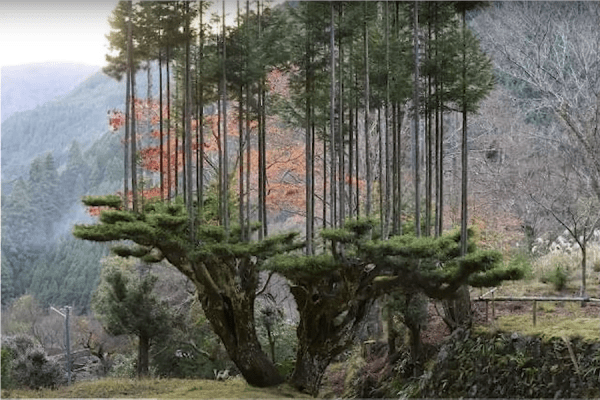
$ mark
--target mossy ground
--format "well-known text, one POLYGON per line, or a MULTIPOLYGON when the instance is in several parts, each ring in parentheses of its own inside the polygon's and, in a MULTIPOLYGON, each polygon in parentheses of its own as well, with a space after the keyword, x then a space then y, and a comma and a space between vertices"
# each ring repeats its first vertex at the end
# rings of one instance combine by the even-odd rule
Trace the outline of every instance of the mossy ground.
POLYGON ((582 317, 572 317, 566 316, 560 317, 550 314, 538 316, 534 327, 531 314, 520 314, 518 315, 503 315, 499 317, 494 324, 486 326, 480 326, 476 328, 477 331, 484 332, 488 331, 517 332, 523 335, 532 336, 538 336, 544 339, 568 337, 580 337, 587 341, 598 341, 600 334, 600 321, 598 318, 582 317))
POLYGON ((188 398, 200 399, 239 398, 249 399, 256 398, 310 398, 310 396, 296 391, 290 386, 285 384, 270 388, 258 388, 250 386, 241 377, 224 381, 202 380, 162 379, 146 379, 138 380, 109 378, 100 380, 75 383, 69 387, 65 386, 54 390, 49 389, 39 390, 20 390, 2 391, 2 398, 158 398, 162 399, 175 398, 183 399, 188 398))

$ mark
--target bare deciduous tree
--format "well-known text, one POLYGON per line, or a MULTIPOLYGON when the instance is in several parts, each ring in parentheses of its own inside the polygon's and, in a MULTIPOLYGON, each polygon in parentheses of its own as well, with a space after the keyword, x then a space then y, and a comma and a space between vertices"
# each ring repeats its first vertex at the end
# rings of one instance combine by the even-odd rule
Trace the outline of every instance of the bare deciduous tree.
POLYGON ((530 114, 542 119, 561 121, 563 136, 554 139, 573 142, 581 149, 583 156, 578 161, 582 162, 596 196, 600 199, 600 32, 600 2, 561 3, 549 2, 500 2, 477 17, 473 22, 473 26, 479 33, 483 47, 493 56, 497 67, 515 81, 526 86, 527 98, 522 104, 530 114))

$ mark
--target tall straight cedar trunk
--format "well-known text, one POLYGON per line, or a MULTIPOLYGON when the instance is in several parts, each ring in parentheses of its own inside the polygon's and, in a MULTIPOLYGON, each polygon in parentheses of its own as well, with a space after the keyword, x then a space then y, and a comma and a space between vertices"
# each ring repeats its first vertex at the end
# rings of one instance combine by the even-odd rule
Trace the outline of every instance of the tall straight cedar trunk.
POLYGON ((132 193, 133 211, 136 212, 138 211, 138 204, 137 181, 137 147, 136 128, 136 124, 135 91, 135 72, 133 69, 130 71, 131 75, 131 162, 132 184, 132 193))
POLYGON ((365 103, 364 118, 365 148, 366 174, 366 198, 365 213, 368 218, 371 214, 372 188, 372 175, 370 155, 369 124, 370 124, 369 117, 370 108, 369 101, 370 96, 369 77, 369 37, 366 10, 367 4, 365 1, 364 5, 365 13, 364 28, 363 32, 364 46, 365 81, 365 88, 364 99, 365 103))
POLYGON ((199 52, 197 62, 197 70, 196 70, 198 98, 197 113, 198 122, 197 125, 197 141, 196 162, 197 166, 196 175, 197 197, 198 210, 197 215, 199 223, 202 223, 202 219, 204 192, 204 113, 204 91, 202 71, 201 72, 203 58, 204 44, 203 13, 204 2, 199 0, 199 52))
POLYGON ((161 201, 164 201, 164 158, 164 127, 163 104, 163 84, 162 61, 162 49, 158 51, 159 71, 159 135, 159 141, 160 153, 159 157, 160 181, 160 193, 161 201))
MULTIPOLYGON (((258 211, 259 221, 261 225, 259 231, 259 239, 263 239, 267 234, 266 196, 266 154, 265 135, 264 100, 264 80, 261 78, 258 83, 258 168, 258 203, 258 211)), ((259 43, 262 39, 261 13, 260 6, 260 1, 257 1, 258 33, 258 37, 259 43)))
MULTIPOLYGON (((250 212, 250 189, 251 167, 252 167, 251 160, 251 143, 250 114, 250 86, 249 82, 246 82, 245 91, 246 107, 247 111, 245 116, 246 130, 245 136, 246 148, 246 160, 247 164, 246 171, 246 216, 248 221, 246 234, 246 238, 249 240, 251 235, 250 212)), ((250 45, 250 37, 247 30, 245 33, 245 56, 246 70, 248 70, 248 57, 250 45)), ((246 0, 246 8, 245 25, 246 29, 249 29, 249 0, 246 0)))
POLYGON ((126 96, 125 100, 126 104, 125 109, 125 132, 124 155, 124 189, 123 200, 125 209, 129 210, 129 172, 130 166, 129 161, 130 123, 131 99, 130 95, 131 91, 131 76, 130 71, 132 67, 130 57, 132 50, 131 46, 132 42, 131 38, 132 34, 132 24, 131 20, 132 16, 132 4, 129 2, 129 14, 127 36, 127 58, 126 81, 126 96))
MULTIPOLYGON (((245 196, 244 191, 245 190, 244 183, 244 134, 243 130, 244 112, 244 84, 240 82, 238 95, 239 99, 238 108, 238 158, 239 162, 238 171, 238 178, 239 182, 238 191, 239 191, 238 202, 239 223, 242 240, 246 240, 245 235, 245 218, 244 214, 245 210, 244 199, 245 196)), ((240 23, 241 19, 240 10, 240 2, 237 0, 237 30, 240 31, 240 23)), ((245 67, 243 71, 248 71, 245 67)))
POLYGON ((415 233, 418 238, 421 234, 420 209, 420 145, 419 122, 419 49, 418 26, 418 2, 415 0, 413 11, 413 29, 414 51, 414 86, 413 90, 414 134, 413 144, 414 148, 414 163, 415 207, 415 233))
POLYGON ((330 77, 331 81, 330 86, 330 114, 329 127, 330 139, 329 152, 330 158, 329 162, 330 172, 329 182, 330 190, 330 223, 332 227, 336 227, 337 223, 336 206, 337 208, 336 187, 336 167, 335 152, 336 148, 335 119, 335 52, 335 38, 334 15, 334 11, 333 2, 330 2, 330 71, 330 77))
POLYGON ((312 147, 313 143, 312 128, 311 100, 312 92, 311 43, 310 31, 307 21, 306 38, 306 50, 305 54, 306 60, 306 67, 305 90, 306 94, 305 113, 305 146, 306 168, 305 176, 306 182, 306 253, 309 255, 314 254, 314 174, 313 176, 314 159, 312 156, 312 147))
POLYGON ((465 33, 466 27, 466 9, 463 8, 462 16, 463 42, 462 66, 463 84, 462 93, 463 97, 462 112, 462 132, 461 155, 462 172, 461 189, 461 253, 464 257, 467 252, 468 234, 467 227, 468 223, 467 204, 467 199, 468 189, 467 185, 468 173, 468 158, 467 135, 467 110, 466 87, 466 71, 467 67, 466 62, 466 37, 465 33))
POLYGON ((386 1, 385 6, 385 35, 386 57, 386 71, 385 75, 386 79, 385 100, 385 135, 384 133, 385 142, 385 203, 384 209, 381 211, 384 216, 384 223, 382 229, 382 237, 387 238, 389 233, 390 211, 392 201, 391 198, 391 185, 393 181, 391 171, 390 148, 389 110, 390 104, 390 65, 389 58, 390 54, 389 43, 389 12, 390 12, 388 3, 386 1))
MULTIPOLYGON (((344 130, 344 105, 344 82, 343 78, 344 68, 343 70, 344 56, 343 45, 341 31, 338 35, 338 45, 339 53, 338 60, 339 66, 338 71, 339 79, 339 97, 338 106, 339 112, 337 138, 338 169, 337 178, 337 182, 338 216, 339 226, 343 226, 346 216, 345 178, 346 174, 345 165, 345 155, 344 130)), ((339 25, 343 27, 344 19, 344 4, 340 2, 338 14, 339 25)))
POLYGON ((222 103, 223 111, 223 160, 222 171, 223 193, 222 197, 223 201, 222 207, 223 215, 223 223, 227 236, 229 233, 229 226, 230 222, 229 215, 229 175, 228 166, 229 162, 227 128, 227 98, 226 75, 226 36, 225 13, 225 2, 223 1, 222 5, 223 9, 222 14, 223 33, 222 76, 222 91, 223 99, 222 103))
POLYGON ((167 83, 166 81, 167 97, 167 200, 170 201, 171 197, 171 190, 172 186, 171 173, 171 105, 170 76, 170 48, 171 47, 167 46, 166 55, 166 75, 167 83))
POLYGON ((186 59, 185 64, 185 107, 184 111, 185 115, 185 147, 184 151, 185 155, 186 175, 186 203, 189 219, 190 237, 194 242, 194 224, 193 191, 192 168, 192 137, 191 130, 192 94, 191 63, 190 59, 191 55, 190 48, 191 41, 190 32, 190 21, 188 16, 189 12, 189 2, 185 2, 186 21, 185 28, 186 41, 185 46, 186 59))

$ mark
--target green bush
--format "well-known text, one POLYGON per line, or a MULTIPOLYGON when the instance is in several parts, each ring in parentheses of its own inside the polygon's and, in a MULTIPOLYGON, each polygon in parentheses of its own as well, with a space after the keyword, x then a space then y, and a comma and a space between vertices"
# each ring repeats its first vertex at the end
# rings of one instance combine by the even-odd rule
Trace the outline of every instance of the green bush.
POLYGON ((19 335, 4 340, 2 351, 2 387, 5 387, 4 377, 9 376, 8 383, 17 387, 34 389, 45 388, 54 388, 60 386, 66 382, 64 369, 57 362, 48 358, 44 350, 40 347, 36 346, 32 338, 25 335, 19 335))
POLYGON ((207 319, 198 303, 194 303, 188 311, 182 313, 175 318, 171 330, 160 343, 156 344, 151 353, 151 364, 156 375, 160 377, 174 378, 214 379, 214 370, 230 369, 231 373, 236 370, 229 358, 221 341, 213 331, 207 319))
POLYGON ((531 257, 530 255, 523 251, 515 251, 510 257, 509 266, 513 267, 517 267, 523 271, 524 271, 524 278, 529 279, 533 278, 533 269, 531 257))
POLYGON ((285 316, 281 307, 273 302, 267 301, 256 308, 255 312, 257 324, 256 328, 259 341, 264 351, 273 361, 281 374, 284 376, 290 375, 294 369, 297 343, 296 327, 285 321, 285 316))
POLYGON ((543 283, 551 283, 556 291, 561 291, 566 288, 567 284, 570 279, 570 275, 568 269, 561 265, 556 265, 554 269, 548 273, 546 275, 542 280, 543 283))
POLYGON ((0 352, 1 370, 0 374, 1 378, 0 382, 2 389, 9 389, 13 386, 11 370, 13 355, 12 350, 6 347, 2 347, 0 352))
POLYGON ((109 377, 118 378, 127 378, 134 379, 137 375, 137 370, 136 366, 137 354, 117 354, 114 359, 110 370, 108 374, 109 377))

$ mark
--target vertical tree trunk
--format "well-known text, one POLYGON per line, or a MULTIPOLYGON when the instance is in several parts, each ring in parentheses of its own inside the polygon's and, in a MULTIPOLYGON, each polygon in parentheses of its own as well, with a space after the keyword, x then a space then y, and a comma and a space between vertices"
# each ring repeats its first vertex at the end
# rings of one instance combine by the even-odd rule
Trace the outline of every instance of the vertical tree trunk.
POLYGON ((414 163, 415 205, 415 233, 418 238, 421 234, 420 207, 420 144, 419 121, 419 53, 418 20, 418 2, 414 1, 413 18, 413 29, 414 51, 414 87, 413 91, 414 135, 413 143, 414 149, 414 163))
POLYGON ((398 166, 397 168, 399 180, 398 181, 398 198, 397 202, 398 212, 398 219, 399 225, 398 230, 398 234, 403 235, 402 216, 402 194, 403 196, 402 187, 402 165, 403 161, 402 154, 402 124, 403 114, 400 110, 400 104, 397 105, 398 111, 397 121, 398 125, 397 129, 398 153, 399 153, 398 166))
POLYGON ((131 94, 131 73, 132 65, 130 56, 133 50, 131 45, 133 40, 131 39, 132 33, 132 4, 128 3, 129 10, 127 37, 127 59, 126 82, 125 130, 124 151, 124 188, 123 201, 125 210, 129 210, 129 177, 130 163, 129 159, 130 145, 130 128, 131 94))
POLYGON ((138 338, 138 349, 137 370, 137 374, 139 378, 148 376, 149 366, 149 356, 150 342, 149 338, 141 334, 138 338))
MULTIPOLYGON (((344 133, 344 101, 343 97, 344 93, 343 69, 344 55, 342 37, 341 31, 338 37, 338 49, 339 53, 338 57, 339 69, 338 77, 339 85, 338 118, 337 141, 338 164, 337 183, 337 193, 338 205, 337 210, 339 226, 343 226, 345 219, 346 212, 345 183, 345 156, 344 133)), ((344 3, 339 2, 339 7, 338 15, 339 23, 340 28, 344 22, 343 15, 344 3)))
POLYGON ((330 298, 320 298, 317 302, 298 285, 290 289, 298 306, 300 320, 297 330, 298 343, 295 367, 289 382, 298 390, 317 397, 324 372, 331 361, 349 347, 355 338, 357 330, 362 326, 365 316, 369 313, 372 301, 364 299, 356 300, 356 296, 349 295, 350 290, 342 290, 330 298), (345 310, 346 316, 340 319, 340 305, 352 302, 351 306, 345 310), (332 320, 332 315, 339 317, 332 320))
POLYGON ((196 73, 198 78, 197 87, 198 92, 197 129, 197 169, 196 173, 197 197, 198 210, 197 213, 197 218, 200 224, 202 223, 203 215, 204 189, 204 103, 204 82, 202 69, 203 67, 204 36, 203 21, 203 13, 204 1, 199 1, 199 50, 196 73))
MULTIPOLYGON (((349 107, 348 134, 348 173, 347 171, 348 179, 348 200, 347 209, 349 218, 353 218, 354 214, 354 181, 355 177, 358 178, 355 174, 354 160, 355 142, 354 134, 355 130, 354 121, 355 97, 351 95, 349 107)), ((350 48, 350 60, 354 60, 353 44, 351 40, 349 44, 350 48)), ((350 80, 352 80, 355 73, 352 64, 350 64, 350 73, 349 71, 350 80)), ((350 90, 356 89, 355 85, 350 84, 351 86, 350 90)))
POLYGON ((384 192, 385 180, 383 164, 384 162, 383 134, 383 130, 381 120, 381 106, 377 106, 377 127, 378 147, 378 151, 379 155, 378 159, 379 191, 378 195, 379 197, 379 211, 380 229, 380 233, 381 237, 384 237, 384 218, 385 214, 384 209, 384 192))
POLYGON ((162 61, 162 49, 160 49, 158 53, 159 69, 159 111, 159 141, 160 153, 159 157, 160 181, 160 193, 161 201, 164 201, 164 149, 164 128, 163 124, 164 120, 163 111, 163 84, 162 61))
MULTIPOLYGON (((250 83, 246 81, 245 96, 247 104, 246 123, 246 159, 247 163, 246 172, 246 192, 247 196, 246 201, 246 214, 248 221, 246 237, 249 241, 251 235, 250 216, 250 181, 252 164, 251 163, 251 140, 250 117, 250 83)), ((250 37, 248 31, 245 32, 246 58, 246 63, 248 63, 248 57, 250 45, 250 37)), ((249 0, 246 0, 246 17, 245 24, 247 30, 249 26, 249 0)))
POLYGON ((438 235, 443 234, 444 208, 444 141, 444 127, 443 96, 443 83, 440 78, 439 88, 440 92, 438 102, 439 130, 437 139, 438 155, 438 178, 439 180, 437 185, 438 189, 438 201, 437 212, 438 216, 437 221, 438 226, 437 227, 438 235))
MULTIPOLYGON (((433 111, 432 102, 432 75, 429 71, 427 74, 427 96, 425 117, 426 131, 426 179, 425 228, 425 236, 431 236, 431 229, 433 188, 433 184, 432 180, 433 176, 433 140, 432 115, 433 111)), ((431 63, 432 55, 432 3, 427 3, 428 7, 428 24, 427 59, 429 65, 431 63)))
POLYGON ((307 21, 306 38, 306 47, 305 58, 306 66, 305 89, 306 96, 305 111, 305 147, 306 169, 305 173, 306 185, 306 250, 307 255, 314 254, 314 206, 314 180, 313 169, 314 161, 311 150, 313 141, 312 132, 312 120, 311 107, 312 90, 311 43, 311 37, 307 21))
POLYGON ((382 231, 382 238, 388 238, 389 228, 391 201, 391 189, 390 187, 392 179, 390 153, 390 143, 389 116, 390 94, 390 71, 389 58, 390 54, 389 45, 389 6, 386 0, 385 7, 385 36, 386 58, 386 66, 385 79, 386 83, 385 94, 385 108, 384 117, 385 125, 384 129, 385 147, 385 193, 384 210, 381 211, 384 216, 384 223, 382 231))
MULTIPOLYGON (((355 118, 354 124, 356 128, 355 141, 355 192, 356 201, 355 203, 356 209, 356 214, 357 220, 360 216, 360 153, 360 144, 358 127, 359 115, 359 101, 360 100, 356 99, 355 118)), ((355 86, 358 87, 358 82, 359 78, 357 72, 355 79, 355 86)))
MULTIPOLYGON (((262 349, 257 337, 254 316, 255 293, 258 280, 258 272, 250 267, 242 280, 241 291, 237 285, 225 285, 214 290, 207 286, 202 291, 198 291, 199 298, 206 316, 210 322, 214 332, 220 337, 230 358, 235 364, 249 384, 258 387, 265 387, 272 386, 282 383, 283 379, 272 362, 262 349)), ((228 270, 232 266, 222 266, 223 270, 228 270)), ((198 266, 193 266, 194 270, 199 270, 198 266)))
POLYGON ((369 122, 369 115, 370 107, 369 102, 370 98, 369 75, 369 39, 367 18, 366 11, 366 1, 364 4, 365 9, 364 32, 363 30, 364 40, 364 52, 365 74, 365 91, 364 95, 365 107, 364 123, 365 139, 366 181, 366 199, 365 212, 367 217, 371 216, 372 188, 372 175, 370 157, 369 122))
POLYGON ((222 166, 223 170, 223 218, 226 235, 229 235, 229 227, 230 223, 229 214, 229 171, 228 166, 229 162, 227 128, 227 107, 226 56, 226 35, 225 12, 225 1, 223 1, 222 6, 223 41, 222 87, 223 86, 222 92, 223 98, 222 104, 223 108, 223 155, 224 161, 222 166))
MULTIPOLYGON (((174 196, 178 198, 179 192, 179 172, 178 168, 179 160, 179 119, 175 117, 175 125, 174 132, 175 136, 174 147, 174 196)), ((176 78, 175 85, 175 101, 178 101, 180 98, 180 84, 176 78)))
POLYGON ((136 212, 138 211, 137 175, 137 147, 136 128, 136 124, 135 91, 135 72, 132 68, 131 75, 131 146, 131 162, 132 184, 132 193, 133 211, 136 212))
POLYGON ((333 0, 330 3, 330 78, 330 112, 329 131, 330 135, 329 144, 329 159, 330 175, 329 179, 330 187, 330 223, 332 227, 336 227, 337 223, 336 209, 337 205, 336 192, 336 167, 335 152, 336 148, 335 117, 335 88, 336 84, 335 79, 335 38, 334 13, 333 0))
POLYGON ((443 190, 443 178, 442 174, 443 170, 443 147, 441 130, 443 114, 442 97, 442 74, 440 62, 438 56, 438 50, 440 47, 441 39, 439 33, 439 26, 438 17, 439 11, 437 1, 434 4, 434 32, 435 48, 434 52, 435 66, 435 77, 434 81, 435 89, 435 182, 435 221, 434 234, 437 239, 442 233, 442 206, 443 200, 442 196, 443 190))
POLYGON ((166 84, 167 88, 167 200, 170 201, 171 197, 171 190, 172 186, 171 175, 171 114, 171 98, 170 83, 171 79, 170 70, 170 46, 167 47, 166 64, 167 80, 166 84))
POLYGON ((190 50, 191 42, 190 21, 189 15, 189 2, 185 3, 186 20, 185 31, 186 39, 185 50, 186 54, 185 71, 185 107, 184 111, 185 115, 185 156, 187 169, 186 170, 186 202, 189 221, 190 237, 195 242, 194 227, 194 219, 195 221, 193 202, 192 158, 192 136, 191 132, 192 94, 191 63, 191 54, 190 50))
POLYGON ((585 231, 584 230, 583 244, 582 242, 580 246, 582 254, 582 259, 581 263, 582 271, 582 284, 580 296, 585 296, 586 294, 586 284, 587 262, 587 239, 585 231))
POLYGON ((392 234, 399 234, 400 218, 401 214, 398 200, 399 196, 399 184, 400 180, 399 171, 399 163, 401 160, 400 151, 400 147, 397 122, 398 118, 397 105, 394 101, 392 104, 392 234))
POLYGON ((218 157, 218 185, 217 189, 218 195, 218 203, 217 207, 218 211, 218 218, 219 224, 224 225, 223 216, 223 199, 224 193, 223 186, 224 188, 223 179, 223 164, 222 141, 222 95, 221 91, 223 86, 220 84, 218 85, 217 104, 217 108, 218 112, 217 117, 217 138, 216 138, 218 157))
MULTIPOLYGON (((238 95, 239 99, 238 108, 238 158, 239 162, 238 171, 238 178, 239 182, 238 191, 239 192, 238 203, 239 208, 238 211, 239 216, 238 219, 240 227, 240 237, 245 241, 245 218, 244 214, 245 210, 244 199, 245 195, 244 190, 244 145, 245 147, 243 127, 244 113, 244 109, 243 105, 244 101, 243 96, 244 92, 243 83, 240 83, 238 95)), ((240 2, 237 0, 237 30, 240 31, 240 23, 241 19, 240 10, 240 2)), ((242 76, 242 82, 245 77, 245 73, 247 73, 247 66, 244 65, 240 75, 242 76)), ((245 56, 244 58, 244 64, 245 62, 245 56)))
POLYGON ((462 78, 463 82, 462 93, 462 139, 461 150, 462 172, 461 199, 461 252, 464 257, 467 253, 468 234, 467 227, 468 223, 467 200, 468 189, 467 185, 468 175, 468 154, 467 131, 467 106, 466 91, 467 87, 466 78, 466 71, 467 67, 466 62, 466 8, 463 8, 462 15, 462 39, 463 43, 462 60, 462 78))
MULTIPOLYGON (((262 78, 258 83, 258 98, 257 100, 258 106, 258 182, 259 186, 258 191, 258 213, 259 221, 261 225, 259 231, 259 239, 265 238, 266 220, 267 218, 265 214, 266 208, 266 184, 265 180, 266 176, 266 166, 264 149, 265 149, 264 143, 263 128, 264 121, 263 118, 263 91, 262 78)), ((260 0, 257 0, 258 37, 258 41, 260 42, 262 34, 261 25, 260 0)))

